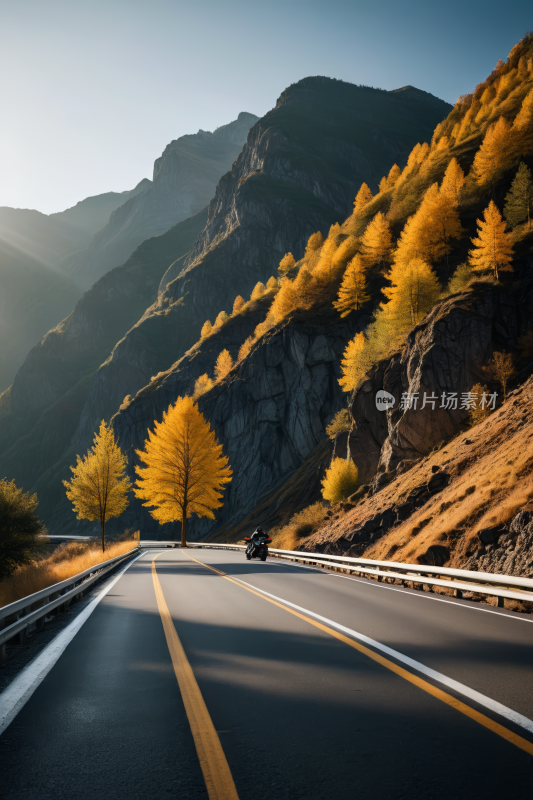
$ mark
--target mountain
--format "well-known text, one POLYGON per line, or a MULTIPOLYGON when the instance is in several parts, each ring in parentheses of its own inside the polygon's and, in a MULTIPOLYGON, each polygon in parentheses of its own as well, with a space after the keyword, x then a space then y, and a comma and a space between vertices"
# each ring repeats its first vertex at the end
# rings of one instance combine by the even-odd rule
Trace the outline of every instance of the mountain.
POLYGON ((146 239, 163 233, 176 223, 193 216, 206 206, 213 197, 217 183, 224 173, 228 171, 241 150, 250 128, 258 119, 255 115, 242 111, 236 120, 211 132, 199 130, 197 134, 183 136, 171 142, 154 164, 153 180, 143 182, 143 189, 112 213, 107 223, 94 238, 89 247, 63 262, 62 268, 77 281, 87 288, 110 269, 123 263, 140 243, 146 239))
POLYGON ((120 193, 108 193, 83 200, 73 208, 56 214, 46 215, 35 210, 0 207, 0 373, 0 392, 8 387, 30 349, 38 343, 44 334, 69 314, 82 293, 81 285, 61 271, 61 262, 74 252, 88 245, 98 229, 107 222, 110 213, 140 190, 141 183, 134 190, 120 193))

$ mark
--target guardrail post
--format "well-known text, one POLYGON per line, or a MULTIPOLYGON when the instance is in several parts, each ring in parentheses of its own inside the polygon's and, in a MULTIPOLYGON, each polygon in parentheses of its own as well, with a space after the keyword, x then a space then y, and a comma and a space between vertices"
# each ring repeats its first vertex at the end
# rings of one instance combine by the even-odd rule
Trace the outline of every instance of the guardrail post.
POLYGON ((497 601, 497 607, 500 608, 504 608, 505 606, 505 602, 503 597, 498 596, 497 601))
MULTIPOLYGON (((19 645, 25 645, 27 638, 27 627, 24 627, 16 636, 19 645)), ((17 613, 17 621, 22 618, 26 616, 27 610, 25 607, 21 612, 17 613)))
MULTIPOLYGON (((44 630, 45 624, 46 614, 44 614, 36 623, 36 632, 40 632, 44 630)), ((44 600, 43 605, 42 607, 46 606, 49 602, 50 597, 45 597, 44 600)))
POLYGON ((462 590, 458 589, 456 589, 455 592, 455 597, 459 599, 461 599, 463 598, 463 594, 462 590))

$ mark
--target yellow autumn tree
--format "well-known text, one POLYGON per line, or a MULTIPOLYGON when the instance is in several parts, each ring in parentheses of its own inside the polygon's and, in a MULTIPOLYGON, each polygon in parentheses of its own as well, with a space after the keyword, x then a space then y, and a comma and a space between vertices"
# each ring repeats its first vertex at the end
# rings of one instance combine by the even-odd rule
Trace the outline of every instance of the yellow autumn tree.
POLYGON ((232 315, 237 315, 242 309, 246 303, 245 299, 240 295, 239 295, 235 298, 232 310, 232 315))
POLYGON ((337 300, 333 304, 341 317, 345 317, 353 310, 359 310, 362 305, 371 299, 370 295, 367 290, 366 273, 365 263, 360 254, 356 254, 347 266, 339 292, 337 300))
POLYGON ((356 253, 358 248, 358 241, 356 237, 350 234, 339 246, 333 255, 332 264, 333 270, 335 274, 346 266, 346 265, 353 257, 356 253))
POLYGON ((392 189, 398 180, 401 175, 401 170, 397 164, 394 164, 388 174, 387 179, 388 189, 392 189))
POLYGON ((210 335, 213 329, 212 323, 208 320, 207 320, 202 327, 201 332, 201 339, 203 339, 210 335))
POLYGON ((180 398, 164 412, 162 422, 155 422, 153 431, 149 431, 142 450, 135 450, 142 466, 136 467, 137 479, 134 492, 160 524, 177 521, 181 521, 181 546, 186 548, 187 520, 193 515, 214 519, 214 510, 222 507, 223 486, 231 481, 232 471, 213 430, 192 399, 188 396, 180 398))
POLYGON ((73 475, 70 481, 63 481, 67 496, 72 503, 78 519, 97 520, 101 526, 101 535, 102 551, 105 552, 105 524, 108 519, 120 516, 128 505, 127 495, 132 489, 130 479, 125 476, 127 459, 116 442, 112 429, 102 420, 99 431, 95 436, 93 446, 83 458, 78 455, 76 466, 71 468, 73 475))
POLYGON ((510 125, 504 117, 500 117, 497 122, 490 126, 474 159, 473 170, 479 185, 494 184, 508 168, 512 165, 514 156, 514 136, 510 125))
POLYGON ((336 458, 332 462, 322 482, 322 495, 325 500, 335 503, 345 500, 356 491, 358 484, 358 472, 357 468, 353 462, 342 458, 336 458))
POLYGON ((374 198, 371 191, 367 184, 364 182, 361 186, 356 196, 354 203, 354 213, 357 214, 374 198))
POLYGON ((233 366, 233 360, 228 350, 224 349, 219 355, 216 362, 215 367, 215 375, 217 381, 223 380, 228 374, 231 370, 233 366))
POLYGON ((475 271, 482 272, 493 272, 494 277, 498 280, 500 271, 513 271, 511 266, 513 250, 512 237, 505 231, 506 223, 492 199, 484 212, 484 220, 477 220, 478 228, 478 236, 471 241, 474 247, 469 253, 470 264, 475 271))
POLYGON ((258 282, 255 286, 252 292, 251 297, 251 301, 253 301, 257 300, 261 297, 262 297, 265 292, 265 286, 262 282, 258 282))
POLYGON ((407 264, 394 264, 387 276, 391 286, 382 290, 385 297, 389 299, 389 303, 380 306, 385 320, 389 322, 398 336, 403 337, 410 328, 422 321, 437 301, 441 292, 441 288, 437 278, 430 265, 421 258, 414 258, 407 264))
POLYGON ((306 247, 304 259, 307 266, 311 271, 315 267, 320 257, 320 252, 325 240, 321 232, 316 232, 310 236, 306 247))
POLYGON ((238 355, 238 361, 244 360, 250 352, 254 342, 254 338, 250 335, 241 346, 238 355))
POLYGON ((294 289, 294 299, 295 307, 301 307, 306 308, 310 306, 320 293, 322 285, 319 279, 315 279, 305 264, 300 269, 294 281, 293 287, 294 289))
POLYGON ((489 391, 487 386, 479 383, 473 385, 471 392, 472 394, 472 404, 469 410, 470 425, 472 427, 484 421, 489 416, 490 412, 488 407, 489 403, 489 391))
POLYGON ((515 152, 521 157, 530 157, 533 153, 533 89, 531 89, 524 99, 521 108, 514 121, 513 126, 515 152))
POLYGON ((371 365, 371 361, 368 356, 367 347, 367 341, 363 332, 360 332, 349 342, 344 352, 341 362, 341 369, 342 375, 338 382, 345 392, 352 391, 371 365))
POLYGON ((206 393, 212 388, 214 384, 213 380, 209 377, 207 373, 203 373, 195 382, 193 397, 194 400, 206 393))
POLYGON ((224 311, 221 311, 217 316, 217 317, 213 326, 213 332, 221 328, 222 326, 229 318, 228 314, 224 311))
POLYGON ((361 242, 361 251, 363 259, 368 266, 375 264, 382 266, 390 261, 392 250, 392 236, 390 226, 382 212, 378 212, 369 223, 363 235, 361 242))
POLYGON ((277 289, 278 287, 278 283, 277 279, 273 276, 271 276, 268 280, 266 286, 266 291, 273 291, 277 289))
POLYGON ((461 191, 463 187, 465 179, 464 173, 459 163, 455 157, 453 157, 448 165, 441 185, 440 192, 442 196, 449 197, 456 206, 458 204, 461 191))
POLYGON ((278 270, 283 277, 295 266, 295 260, 293 255, 289 251, 281 260, 279 265, 278 270))
POLYGON ((286 277, 283 277, 280 284, 280 288, 274 299, 270 310, 273 315, 276 322, 280 321, 286 317, 295 307, 296 298, 294 281, 286 277))

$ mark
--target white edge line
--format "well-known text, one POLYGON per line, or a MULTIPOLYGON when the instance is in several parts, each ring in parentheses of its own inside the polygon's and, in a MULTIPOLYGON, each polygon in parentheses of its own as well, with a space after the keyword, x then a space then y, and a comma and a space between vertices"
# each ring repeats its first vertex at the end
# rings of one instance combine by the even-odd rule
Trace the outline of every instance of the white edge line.
POLYGON ((373 639, 313 612, 256 587, 238 578, 230 576, 236 581, 252 589, 285 605, 308 615, 390 656, 417 671, 459 693, 482 706, 494 712, 531 733, 533 733, 533 720, 528 718, 467 686, 443 674, 438 672, 411 658, 373 639))
POLYGON ((32 660, 0 695, 0 736, 14 719, 55 664, 68 645, 104 597, 123 575, 144 553, 141 554, 128 563, 114 578, 76 617, 69 625, 50 642, 36 658, 32 660))

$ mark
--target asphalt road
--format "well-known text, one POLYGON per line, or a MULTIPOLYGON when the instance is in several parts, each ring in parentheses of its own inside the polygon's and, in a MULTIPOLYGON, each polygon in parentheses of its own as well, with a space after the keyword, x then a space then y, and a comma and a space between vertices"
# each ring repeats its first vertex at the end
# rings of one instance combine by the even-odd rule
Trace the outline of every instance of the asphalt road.
MULTIPOLYGON (((388 799, 532 798, 533 756, 467 714, 331 634, 250 589, 254 587, 363 634, 533 719, 533 621, 530 617, 362 580, 291 565, 277 560, 247 562, 241 552, 202 549, 160 552, 155 563, 164 599, 222 745, 240 799, 301 798, 308 800, 388 799), (219 571, 248 583, 248 589, 219 575, 219 571)), ((151 560, 161 551, 149 551, 130 567, 101 602, 0 739, 0 795, 11 800, 113 799, 200 798, 208 796, 187 714, 173 667, 154 588, 151 560)), ((446 690, 474 711, 533 743, 533 736, 478 704, 446 690)))

